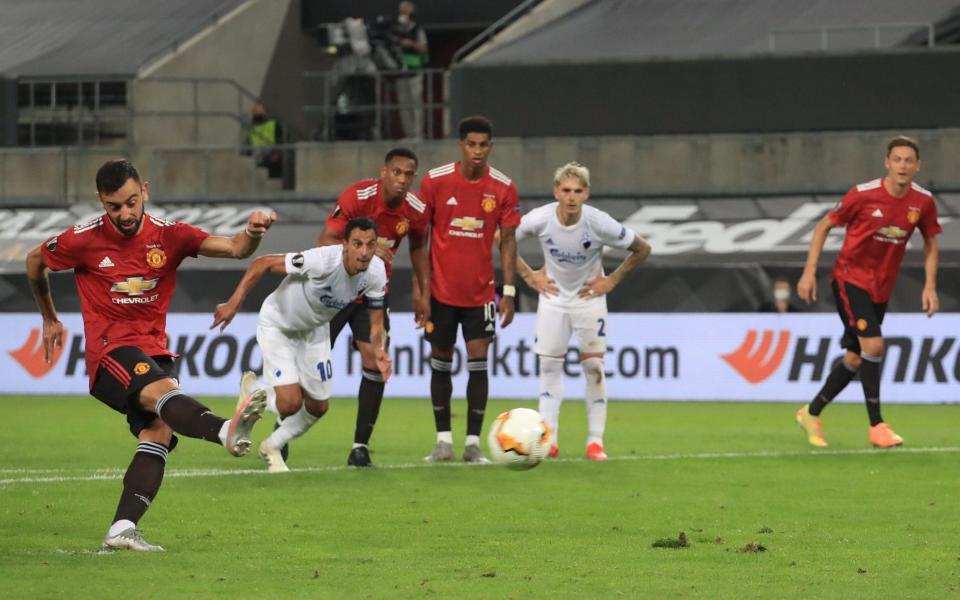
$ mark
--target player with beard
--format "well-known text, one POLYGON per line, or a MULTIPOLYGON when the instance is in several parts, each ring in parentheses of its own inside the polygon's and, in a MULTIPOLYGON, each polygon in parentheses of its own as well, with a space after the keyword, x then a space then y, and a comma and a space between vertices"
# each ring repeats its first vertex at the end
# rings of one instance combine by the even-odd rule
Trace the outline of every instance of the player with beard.
POLYGON ((192 225, 167 221, 147 214, 148 184, 129 161, 111 159, 96 174, 97 196, 106 214, 55 235, 29 253, 26 260, 28 278, 43 321, 44 357, 50 363, 55 347, 63 343, 63 324, 58 320, 48 281, 48 271, 73 270, 80 299, 86 343, 85 356, 91 395, 126 417, 131 432, 138 440, 137 449, 123 479, 123 489, 113 521, 103 541, 105 548, 162 552, 163 547, 145 542, 136 526, 160 490, 168 454, 177 446, 177 434, 221 444, 232 455, 241 456, 249 452, 251 429, 265 407, 265 393, 241 394, 233 418, 225 420, 182 391, 174 374, 174 354, 168 350, 165 328, 168 307, 176 287, 176 271, 185 257, 246 258, 252 254, 276 217, 255 211, 248 219, 245 230, 232 237, 213 236, 192 225))

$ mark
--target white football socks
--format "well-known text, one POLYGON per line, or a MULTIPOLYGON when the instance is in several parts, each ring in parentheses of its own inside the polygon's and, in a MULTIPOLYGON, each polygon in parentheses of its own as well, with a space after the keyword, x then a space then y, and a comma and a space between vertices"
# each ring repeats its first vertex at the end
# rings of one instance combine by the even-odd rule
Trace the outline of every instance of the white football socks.
POLYGON ((607 414, 607 396, 605 380, 604 363, 601 358, 593 357, 581 361, 585 383, 585 397, 588 425, 588 445, 595 442, 602 444, 607 414))
POLYGON ((479 446, 480 442, 478 435, 467 435, 465 439, 465 446, 469 446, 473 445, 475 446, 479 446))
POLYGON ((226 441, 228 434, 231 421, 232 420, 228 419, 224 421, 218 434, 218 437, 222 445, 226 447, 226 441))
POLYGON ((275 389, 273 386, 263 385, 261 382, 261 385, 266 392, 266 409, 270 412, 277 415, 282 418, 277 407, 277 398, 275 389))
POLYGON ((305 434, 320 418, 309 413, 305 406, 301 406, 299 411, 289 416, 284 418, 279 428, 273 431, 273 433, 265 440, 268 447, 276 449, 280 449, 291 440, 305 434))
POLYGON ((442 431, 437 433, 437 442, 443 442, 452 445, 453 442, 452 437, 452 431, 442 431))
POLYGON ((121 519, 112 524, 108 532, 108 537, 112 537, 117 535, 130 528, 134 528, 137 526, 131 520, 121 519))
POLYGON ((559 415, 564 392, 563 367, 564 359, 556 357, 540 356, 539 399, 538 411, 553 431, 553 443, 556 444, 558 439, 559 415))

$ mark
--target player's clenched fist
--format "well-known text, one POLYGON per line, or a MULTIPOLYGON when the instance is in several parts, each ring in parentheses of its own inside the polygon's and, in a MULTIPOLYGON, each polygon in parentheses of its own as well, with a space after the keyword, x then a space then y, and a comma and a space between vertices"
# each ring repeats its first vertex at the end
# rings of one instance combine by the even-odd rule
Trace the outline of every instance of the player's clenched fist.
POLYGON ((251 214, 248 220, 246 229, 248 233, 256 237, 263 235, 270 227, 277 218, 276 212, 272 211, 269 215, 261 211, 256 211, 251 214))

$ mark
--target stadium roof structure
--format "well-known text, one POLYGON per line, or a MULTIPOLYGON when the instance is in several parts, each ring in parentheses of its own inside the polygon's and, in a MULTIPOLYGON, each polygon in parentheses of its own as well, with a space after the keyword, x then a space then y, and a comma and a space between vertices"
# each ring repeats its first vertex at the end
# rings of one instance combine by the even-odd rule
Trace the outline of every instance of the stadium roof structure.
POLYGON ((518 64, 565 63, 736 55, 777 52, 836 51, 927 45, 929 35, 939 43, 955 41, 960 15, 960 3, 956 0, 782 0, 592 0, 517 38, 508 29, 463 61, 464 67, 518 64))
POLYGON ((0 23, 0 75, 11 77, 35 76, 40 77, 100 76, 135 77, 143 68, 173 51, 221 17, 243 4, 245 0, 2 0, 0 23))

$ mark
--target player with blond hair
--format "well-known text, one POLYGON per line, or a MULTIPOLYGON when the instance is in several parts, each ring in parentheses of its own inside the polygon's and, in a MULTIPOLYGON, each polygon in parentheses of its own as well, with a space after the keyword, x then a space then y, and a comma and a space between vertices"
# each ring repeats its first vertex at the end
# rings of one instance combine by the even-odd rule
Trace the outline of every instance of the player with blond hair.
MULTIPOLYGON (((544 267, 535 271, 519 256, 517 271, 529 286, 539 292, 535 348, 540 366, 539 410, 556 435, 564 392, 564 363, 571 334, 577 336, 586 388, 585 393, 588 421, 587 457, 592 460, 607 460, 603 442, 607 411, 604 359, 608 324, 606 296, 633 270, 645 260, 651 251, 647 242, 603 211, 585 204, 590 196, 590 174, 587 168, 572 161, 557 169, 554 178, 554 195, 556 202, 535 209, 524 215, 516 232, 516 238, 538 237, 544 256, 544 267), (603 246, 625 249, 631 252, 609 277, 604 274, 601 261, 603 246)), ((548 453, 552 457, 558 456, 559 447, 555 442, 548 453)))

